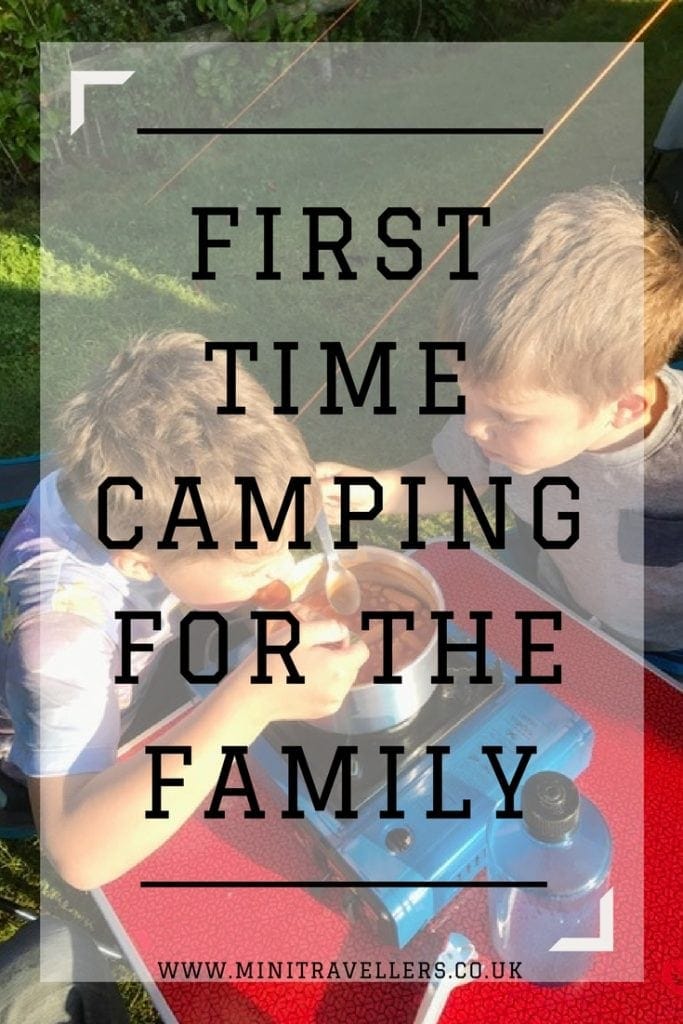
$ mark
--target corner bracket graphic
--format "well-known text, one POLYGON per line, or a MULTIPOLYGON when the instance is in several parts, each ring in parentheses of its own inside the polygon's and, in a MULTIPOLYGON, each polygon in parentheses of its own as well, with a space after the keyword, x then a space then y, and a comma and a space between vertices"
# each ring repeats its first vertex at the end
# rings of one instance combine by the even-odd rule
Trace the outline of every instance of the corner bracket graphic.
POLYGON ((549 951, 581 951, 608 952, 613 951, 614 930, 614 889, 610 888, 601 898, 599 912, 599 933, 597 937, 586 936, 561 938, 551 947, 549 951))
POLYGON ((84 124, 85 85, 115 85, 122 84, 133 75, 134 71, 72 71, 70 73, 70 134, 73 135, 84 124))

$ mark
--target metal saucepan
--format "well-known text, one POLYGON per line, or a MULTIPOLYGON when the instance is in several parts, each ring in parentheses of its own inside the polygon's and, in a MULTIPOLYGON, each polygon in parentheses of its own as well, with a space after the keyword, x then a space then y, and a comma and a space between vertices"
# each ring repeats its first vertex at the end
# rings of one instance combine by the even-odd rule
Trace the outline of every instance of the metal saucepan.
MULTIPOLYGON (((356 685, 350 690, 341 707, 333 714, 309 723, 323 730, 350 735, 385 730, 408 720, 418 711, 435 691, 430 679, 437 671, 436 626, 434 621, 434 629, 424 649, 398 673, 403 677, 401 683, 356 685)), ((441 590, 432 575, 407 555, 378 547, 366 546, 353 551, 339 551, 341 563, 356 573, 359 578, 397 588, 421 600, 429 610, 444 610, 444 600, 441 590)), ((296 589, 295 599, 301 600, 325 588, 325 566, 318 555, 299 563, 297 575, 304 586, 296 589)), ((395 629, 404 628, 399 621, 395 629)))

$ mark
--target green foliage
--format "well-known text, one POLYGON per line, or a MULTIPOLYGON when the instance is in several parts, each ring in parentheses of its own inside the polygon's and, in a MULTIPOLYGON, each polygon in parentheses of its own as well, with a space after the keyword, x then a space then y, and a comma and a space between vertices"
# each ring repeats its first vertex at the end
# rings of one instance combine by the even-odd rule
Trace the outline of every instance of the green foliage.
POLYGON ((0 149, 2 157, 19 177, 24 177, 39 158, 39 43, 41 39, 60 40, 66 38, 67 28, 65 11, 61 4, 43 0, 6 0, 0 12, 0 64, 4 68, 0 88, 0 149))
MULTIPOLYGON (((154 3, 143 0, 66 0, 62 4, 48 0, 4 0, 0 10, 0 65, 4 69, 0 85, 0 177, 29 178, 40 158, 40 122, 39 109, 40 87, 39 42, 69 42, 167 39, 171 34, 197 22, 198 14, 193 0, 170 0, 154 3)), ((44 110, 44 127, 50 132, 49 110, 44 110)))
POLYGON ((39 303, 38 298, 39 276, 39 252, 37 235, 3 231, 0 220, 0 307, 2 311, 3 339, 0 345, 0 457, 35 452, 39 447, 39 303))
POLYGON ((275 4, 266 0, 196 0, 196 5, 199 11, 224 26, 236 40, 263 41, 271 40, 286 41, 310 40, 317 23, 317 17, 314 11, 310 10, 308 3, 303 3, 299 0, 280 0, 275 4))
POLYGON ((353 41, 372 40, 392 41, 429 40, 455 41, 500 39, 525 23, 552 17, 569 4, 570 0, 507 0, 506 4, 497 0, 449 0, 448 4, 440 0, 394 0, 390 5, 383 0, 364 0, 339 28, 334 37, 353 41))
POLYGON ((251 4, 246 0, 196 0, 198 10, 214 19, 230 30, 237 41, 252 38, 259 40, 268 38, 268 30, 262 30, 265 34, 252 34, 255 30, 252 23, 263 11, 267 5, 264 0, 256 0, 251 4))
MULTIPOLYGON (((39 108, 40 90, 39 45, 41 41, 63 42, 132 41, 163 41, 180 31, 201 22, 217 22, 229 30, 236 40, 264 41, 268 40, 291 41, 312 39, 318 20, 304 0, 195 0, 167 0, 160 2, 145 0, 65 0, 61 3, 50 0, 4 0, 0 13, 0 66, 4 67, 0 87, 0 176, 24 180, 31 177, 40 158, 40 125, 39 108)), ((46 107, 43 111, 43 130, 47 137, 56 126, 56 117, 50 122, 51 111, 46 107)))
POLYGON ((194 4, 189 0, 167 0, 163 2, 151 2, 144 0, 67 0, 70 39, 77 41, 136 40, 149 41, 166 38, 172 33, 180 31, 188 25, 194 23, 194 4))

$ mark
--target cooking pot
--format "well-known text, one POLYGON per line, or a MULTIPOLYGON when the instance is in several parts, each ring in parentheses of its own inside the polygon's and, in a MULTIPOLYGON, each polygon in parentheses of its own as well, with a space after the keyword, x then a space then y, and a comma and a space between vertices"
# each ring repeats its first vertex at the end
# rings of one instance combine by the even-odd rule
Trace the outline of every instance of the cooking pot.
MULTIPOLYGON (((398 672, 401 677, 401 683, 369 683, 352 687, 340 708, 333 714, 310 722, 314 727, 331 732, 352 735, 390 729, 412 718, 435 691, 431 679, 437 670, 437 625, 434 621, 434 630, 422 651, 398 672)), ((444 600, 440 588, 429 572, 405 554, 373 546, 364 546, 352 551, 338 551, 342 564, 353 571, 360 581, 366 580, 399 589, 422 601, 429 610, 444 610, 444 600)), ((326 562, 318 556, 299 562, 296 573, 300 584, 294 588, 295 600, 302 600, 324 589, 326 562)), ((404 628, 399 619, 395 630, 404 628)))

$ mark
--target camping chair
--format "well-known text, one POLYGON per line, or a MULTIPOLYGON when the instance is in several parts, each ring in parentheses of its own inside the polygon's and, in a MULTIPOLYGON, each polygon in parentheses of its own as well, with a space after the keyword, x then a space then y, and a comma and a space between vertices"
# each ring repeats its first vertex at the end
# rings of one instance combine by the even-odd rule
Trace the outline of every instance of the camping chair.
MULTIPOLYGON (((0 840, 13 840, 29 838, 37 835, 26 788, 0 772, 0 840)), ((98 950, 106 959, 122 962, 124 958, 114 941, 106 924, 103 919, 101 924, 95 926, 95 933, 91 936, 98 950)), ((37 921, 39 915, 36 911, 13 900, 0 896, 0 912, 27 922, 37 921)), ((83 893, 73 895, 87 902, 87 916, 97 918, 101 916, 92 903, 92 897, 83 893)))
MULTIPOLYGON (((0 459, 0 511, 20 509, 26 504, 49 460, 37 454, 15 458, 0 459)), ((4 774, 0 774, 0 839, 19 839, 31 837, 36 833, 26 790, 4 774)), ((0 542, 7 531, 3 529, 0 533, 0 542)))
MULTIPOLYGON (((0 511, 21 509, 26 503, 42 475, 51 469, 50 458, 36 454, 28 456, 0 460, 0 511)), ((0 772, 0 840, 16 840, 30 838, 37 835, 26 788, 0 772)), ((39 915, 29 908, 4 897, 0 897, 0 912, 16 917, 26 922, 35 921, 39 915)), ((122 960, 122 955, 112 942, 110 935, 100 939, 94 937, 99 950, 107 959, 122 960)), ((0 530, 1 541, 7 530, 0 530)))
POLYGON ((26 788, 13 780, 3 772, 0 772, 0 840, 24 839, 33 837, 36 833, 34 821, 26 788))
MULTIPOLYGON (((20 509, 25 505, 40 476, 40 454, 0 460, 0 511, 20 509)), ((35 826, 26 789, 0 772, 0 840, 13 840, 30 838, 36 834, 35 826)), ((35 920, 37 915, 31 910, 3 897, 0 901, 0 911, 28 921, 35 920)), ((0 529, 0 541, 7 531, 0 529)))
POLYGON ((50 457, 34 454, 15 458, 0 459, 0 510, 16 509, 24 506, 42 474, 41 465, 46 466, 50 457))
MULTIPOLYGON (((50 469, 50 457, 34 454, 15 458, 0 459, 0 511, 20 509, 26 504, 33 490, 44 473, 50 469)), ((7 531, 0 529, 0 541, 7 531)))
POLYGON ((670 203, 673 217, 679 229, 683 230, 683 83, 681 83, 665 114, 653 144, 653 151, 645 169, 645 183, 655 180, 670 203), (664 155, 668 158, 662 163, 664 155))

